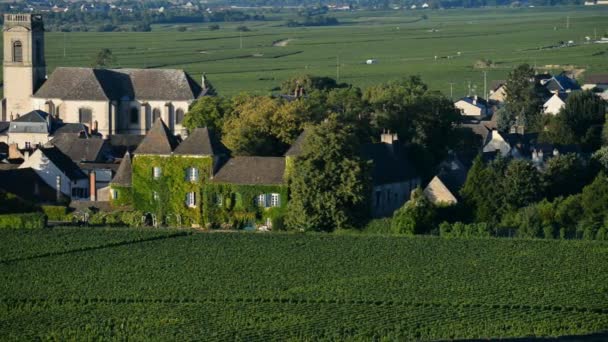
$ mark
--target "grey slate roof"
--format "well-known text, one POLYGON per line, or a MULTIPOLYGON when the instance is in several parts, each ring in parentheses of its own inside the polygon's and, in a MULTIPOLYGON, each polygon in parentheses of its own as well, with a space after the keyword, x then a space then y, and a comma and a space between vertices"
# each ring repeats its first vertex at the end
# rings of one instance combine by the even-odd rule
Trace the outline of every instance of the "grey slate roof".
POLYGON ((11 121, 13 122, 42 123, 47 123, 47 119, 48 113, 45 112, 40 110, 34 110, 15 119, 11 121))
POLYGON ((50 134, 57 136, 57 135, 66 134, 77 135, 81 133, 82 132, 88 132, 88 131, 85 125, 80 123, 55 123, 53 126, 53 132, 50 134))
POLYGON ((109 139, 110 148, 113 156, 118 157, 122 157, 126 152, 133 153, 135 150, 143 140, 145 136, 144 135, 124 134, 116 134, 110 136, 109 139))
POLYGON ((10 126, 10 122, 2 121, 0 121, 0 135, 5 134, 6 134, 10 126))
MULTIPOLYGON (((50 186, 31 168, 0 170, 0 189, 16 195, 21 198, 32 202, 41 203, 54 203, 57 198, 56 190, 50 186)), ((66 195, 60 194, 61 199, 67 199, 66 195)))
POLYGON ((98 162, 105 160, 104 151, 106 144, 105 140, 97 138, 91 138, 87 139, 72 135, 62 134, 52 139, 50 143, 57 147, 60 151, 69 157, 72 161, 77 162, 83 161, 98 162))
POLYGON ((545 88, 551 91, 566 91, 579 90, 581 89, 577 82, 564 74, 560 74, 551 78, 545 85, 545 88))
POLYGON ((205 127, 206 128, 197 128, 174 150, 174 154, 181 155, 207 155, 211 156, 215 155, 228 154, 228 149, 220 142, 212 131, 205 127))
POLYGON ((67 67, 58 67, 49 78, 33 96, 37 98, 58 98, 66 100, 93 100, 98 101, 119 100, 123 98, 146 100, 183 101, 196 99, 201 95, 202 89, 184 70, 170 69, 102 69, 67 67))
POLYGON ((585 83, 590 84, 608 84, 608 74, 589 74, 591 75, 587 75, 585 79, 585 83))
POLYGON ((122 186, 130 187, 132 183, 132 170, 131 157, 128 151, 124 156, 113 179, 112 178, 111 184, 122 186))
POLYGON ((417 176, 417 172, 411 164, 405 152, 397 145, 392 145, 385 143, 370 143, 362 146, 362 158, 372 161, 372 180, 374 185, 396 183, 411 180, 417 176))
POLYGON ((285 158, 281 157, 272 157, 238 156, 230 159, 222 166, 214 177, 212 182, 217 183, 226 183, 248 185, 269 185, 284 184, 285 162, 285 158))
POLYGON ((83 171, 66 155, 61 152, 58 148, 54 147, 44 147, 39 150, 57 167, 69 178, 73 181, 80 179, 87 178, 83 171))
POLYGON ((301 155, 303 151, 303 147, 307 132, 305 129, 298 137, 296 140, 285 154, 285 156, 293 157, 301 155))
POLYGON ((153 125, 135 151, 134 154, 154 154, 167 155, 171 154, 178 145, 178 141, 172 134, 162 120, 159 118, 153 125))

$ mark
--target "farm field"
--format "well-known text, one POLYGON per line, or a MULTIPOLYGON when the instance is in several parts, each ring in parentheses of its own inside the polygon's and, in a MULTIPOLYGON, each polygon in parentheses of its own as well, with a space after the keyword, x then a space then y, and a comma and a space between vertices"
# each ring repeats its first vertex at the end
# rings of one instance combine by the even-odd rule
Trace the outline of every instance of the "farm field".
POLYGON ((554 67, 553 72, 571 67, 592 72, 608 72, 608 44, 582 44, 587 36, 593 38, 608 32, 608 6, 574 7, 413 11, 330 13, 337 16, 341 24, 333 27, 286 27, 285 23, 293 14, 282 13, 270 16, 268 22, 220 23, 221 30, 210 31, 207 24, 155 25, 152 32, 143 33, 131 32, 101 33, 93 32, 47 33, 46 53, 49 72, 58 66, 90 66, 96 53, 102 48, 111 48, 120 67, 157 68, 184 68, 198 80, 204 72, 221 94, 232 95, 242 92, 267 94, 285 79, 296 74, 308 73, 320 76, 339 77, 340 81, 364 87, 407 75, 420 74, 431 87, 449 95, 452 82, 454 98, 468 93, 469 81, 473 91, 481 95, 484 90, 482 70, 474 68, 475 62, 483 58, 495 63, 488 71, 488 80, 505 78, 506 73, 516 65, 526 62, 539 67, 554 67), (580 45, 556 49, 538 49, 571 40, 580 45), (240 33, 235 28, 244 24, 252 31, 240 33), (364 61, 377 58, 378 64, 365 66, 364 61), (177 32, 177 26, 188 26, 188 32, 177 32), (429 19, 420 19, 425 14, 429 19))
POLYGON ((608 242, 490 239, 469 240, 422 237, 415 238, 310 234, 205 233, 168 230, 58 228, 53 230, 21 232, 17 231, 0 231, 0 275, 0 340, 54 339, 59 340, 127 339, 214 340, 400 340, 413 339, 422 340, 579 335, 605 333, 608 327, 608 242))

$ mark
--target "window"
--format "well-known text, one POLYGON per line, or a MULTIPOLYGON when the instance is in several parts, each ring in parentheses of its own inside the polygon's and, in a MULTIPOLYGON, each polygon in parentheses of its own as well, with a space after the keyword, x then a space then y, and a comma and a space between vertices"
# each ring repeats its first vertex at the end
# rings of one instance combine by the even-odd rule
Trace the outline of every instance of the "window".
POLYGON ((267 198, 265 194, 261 194, 257 196, 256 200, 256 204, 260 207, 267 207, 267 202, 266 200, 267 198))
POLYGON ((152 119, 154 124, 161 116, 161 112, 159 108, 154 108, 153 111, 153 115, 152 119))
POLYGON ((116 189, 112 189, 111 196, 112 194, 112 199, 116 200, 117 198, 118 200, 118 191, 116 189))
POLYGON ((186 196, 186 205, 189 207, 196 207, 196 196, 195 192, 188 192, 186 196))
POLYGON ((153 169, 153 178, 155 179, 159 179, 162 175, 162 169, 160 167, 156 166, 153 169))
POLYGON ((222 206, 223 202, 223 196, 219 194, 215 196, 215 201, 217 206, 222 206))
POLYGON ((271 194, 270 205, 272 207, 279 207, 280 205, 280 195, 277 193, 273 193, 271 194))
POLYGON ((175 123, 178 124, 182 124, 182 123, 184 119, 184 111, 181 109, 177 109, 176 112, 176 116, 175 123))
POLYGON ((19 41, 15 41, 13 44, 13 62, 23 62, 23 52, 22 43, 19 41))
POLYGON ((30 149, 31 147, 31 143, 29 142, 25 142, 25 149, 30 149))
POLYGON ((79 123, 91 125, 92 121, 92 110, 88 108, 80 108, 79 111, 79 123))
POLYGON ((159 196, 158 192, 154 191, 153 192, 153 198, 156 202, 157 201, 159 200, 159 196))
POLYGON ((139 121, 139 110, 136 108, 131 108, 130 115, 130 123, 133 124, 137 124, 139 121))
POLYGON ((186 180, 191 182, 195 182, 198 181, 199 177, 199 172, 197 168, 191 167, 186 170, 186 180))

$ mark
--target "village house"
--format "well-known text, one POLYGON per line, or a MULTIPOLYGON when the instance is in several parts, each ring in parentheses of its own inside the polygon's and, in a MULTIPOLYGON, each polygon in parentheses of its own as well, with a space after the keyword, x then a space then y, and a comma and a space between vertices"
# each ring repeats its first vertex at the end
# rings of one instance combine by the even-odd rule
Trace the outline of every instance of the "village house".
POLYGON ((575 80, 569 77, 566 74, 562 73, 554 76, 548 79, 541 79, 540 82, 541 85, 550 92, 554 94, 564 92, 568 93, 574 91, 581 90, 581 88, 575 80))
POLYGON ((506 99, 507 95, 506 90, 506 81, 502 80, 497 80, 499 81, 493 81, 490 88, 490 93, 489 100, 495 102, 499 104, 503 103, 506 99))
POLYGON ((557 92, 559 93, 554 93, 552 97, 547 100, 543 105, 543 113, 547 114, 556 115, 565 107, 566 101, 569 93, 561 93, 557 92))
POLYGON ((462 98, 454 103, 455 107, 460 110, 460 111, 463 116, 479 118, 484 118, 490 114, 491 114, 490 106, 486 100, 476 95, 474 96, 467 96, 462 98))
POLYGON ((583 90, 590 90, 608 102, 608 74, 592 74, 585 77, 585 82, 582 87, 583 90))
POLYGON ((85 125, 92 134, 97 134, 104 137, 115 134, 145 134, 158 117, 167 122, 173 134, 181 134, 183 130, 182 122, 190 104, 199 97, 206 94, 205 83, 202 88, 184 70, 164 69, 103 69, 67 67, 58 67, 46 80, 46 69, 43 19, 41 15, 25 14, 4 14, 4 96, 0 121, 11 121, 33 110, 45 111, 54 118, 67 123, 79 123, 85 125))
POLYGON ((438 205, 453 205, 458 203, 460 198, 459 193, 460 190, 466 181, 468 170, 467 168, 454 153, 450 153, 447 159, 440 164, 438 173, 427 185, 423 191, 424 196, 432 203, 438 205))

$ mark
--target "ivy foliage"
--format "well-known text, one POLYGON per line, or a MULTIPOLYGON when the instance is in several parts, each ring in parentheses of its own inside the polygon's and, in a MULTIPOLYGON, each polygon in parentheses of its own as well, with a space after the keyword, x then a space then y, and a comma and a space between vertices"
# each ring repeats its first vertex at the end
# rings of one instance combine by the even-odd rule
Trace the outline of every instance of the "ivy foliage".
POLYGON ((245 185, 221 183, 215 184, 209 183, 204 186, 203 199, 203 206, 204 220, 209 228, 218 228, 241 229, 253 223, 264 224, 268 218, 271 220, 273 229, 280 230, 284 229, 283 222, 283 218, 285 214, 288 192, 286 185, 245 185), (280 195, 279 207, 263 208, 257 205, 256 200, 259 195, 277 193, 280 195))
POLYGON ((200 202, 203 184, 209 179, 213 165, 213 161, 211 157, 164 156, 157 155, 137 155, 133 160, 132 178, 133 186, 133 204, 136 209, 146 213, 155 214, 162 222, 186 225, 191 224, 201 224, 203 220, 200 202), (190 166, 198 169, 199 177, 197 181, 191 181, 187 179, 187 170, 190 166), (193 208, 186 206, 186 197, 188 192, 194 192, 197 206, 193 208), (153 167, 161 167, 161 176, 157 179, 153 179, 153 167), (158 194, 156 199, 154 193, 158 194))

